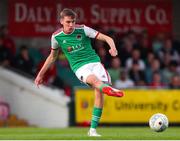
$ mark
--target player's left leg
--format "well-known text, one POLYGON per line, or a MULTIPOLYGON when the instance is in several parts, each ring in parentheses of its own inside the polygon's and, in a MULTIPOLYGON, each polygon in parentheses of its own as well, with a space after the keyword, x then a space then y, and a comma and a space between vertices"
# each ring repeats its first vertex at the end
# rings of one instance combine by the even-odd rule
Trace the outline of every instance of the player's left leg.
POLYGON ((104 92, 103 93, 108 95, 109 96, 122 97, 124 96, 124 92, 122 90, 116 89, 107 84, 101 84, 100 87, 100 91, 104 92))
POLYGON ((100 89, 95 88, 95 95, 94 106, 92 114, 91 126, 89 131, 88 132, 88 136, 97 136, 95 137, 102 136, 96 132, 96 129, 97 127, 102 114, 103 105, 104 101, 104 97, 103 94, 98 90, 100 89))
POLYGON ((121 90, 115 89, 110 86, 111 82, 111 79, 108 72, 106 70, 101 63, 97 62, 98 63, 90 63, 83 66, 76 71, 76 73, 75 73, 78 79, 86 84, 87 84, 93 87, 94 88, 99 89, 101 93, 107 94, 109 96, 122 97, 124 94, 121 90), (107 83, 104 83, 105 82, 107 83))

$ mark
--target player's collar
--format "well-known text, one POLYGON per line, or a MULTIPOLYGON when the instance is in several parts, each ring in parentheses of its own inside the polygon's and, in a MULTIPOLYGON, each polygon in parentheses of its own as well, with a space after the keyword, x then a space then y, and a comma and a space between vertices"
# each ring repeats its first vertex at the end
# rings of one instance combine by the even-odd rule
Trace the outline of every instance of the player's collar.
POLYGON ((65 33, 63 29, 63 32, 64 34, 69 35, 73 33, 75 29, 75 27, 71 33, 65 33))

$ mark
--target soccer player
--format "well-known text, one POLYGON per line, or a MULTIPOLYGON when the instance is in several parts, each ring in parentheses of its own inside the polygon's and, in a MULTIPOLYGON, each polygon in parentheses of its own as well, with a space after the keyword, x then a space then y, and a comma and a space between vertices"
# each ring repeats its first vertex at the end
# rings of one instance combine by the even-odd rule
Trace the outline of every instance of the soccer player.
POLYGON ((111 82, 110 77, 108 73, 100 62, 100 58, 99 57, 92 48, 90 38, 96 38, 97 40, 101 40, 107 42, 110 48, 109 51, 112 57, 117 56, 118 53, 116 49, 115 44, 112 38, 101 33, 91 28, 84 25, 75 25, 76 19, 76 14, 73 10, 65 8, 60 14, 60 22, 63 27, 53 33, 51 39, 51 51, 45 62, 43 66, 39 72, 35 80, 35 84, 39 87, 39 85, 43 83, 43 78, 45 73, 53 62, 57 59, 59 47, 63 51, 69 62, 71 68, 79 80, 90 86, 94 88, 95 94, 94 108, 93 109, 91 125, 90 129, 87 136, 101 136, 96 131, 96 126, 97 128, 102 113, 103 105, 103 94, 110 96, 121 97, 124 95, 122 91, 115 89, 110 86, 111 82))

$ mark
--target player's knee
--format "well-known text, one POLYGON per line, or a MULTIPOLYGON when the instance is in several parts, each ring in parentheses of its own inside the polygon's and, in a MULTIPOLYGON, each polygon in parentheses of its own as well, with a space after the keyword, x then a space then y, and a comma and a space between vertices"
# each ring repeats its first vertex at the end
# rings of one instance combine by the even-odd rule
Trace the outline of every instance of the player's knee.
POLYGON ((92 75, 93 76, 89 76, 87 80, 87 83, 92 86, 95 87, 96 87, 102 83, 98 78, 92 75))

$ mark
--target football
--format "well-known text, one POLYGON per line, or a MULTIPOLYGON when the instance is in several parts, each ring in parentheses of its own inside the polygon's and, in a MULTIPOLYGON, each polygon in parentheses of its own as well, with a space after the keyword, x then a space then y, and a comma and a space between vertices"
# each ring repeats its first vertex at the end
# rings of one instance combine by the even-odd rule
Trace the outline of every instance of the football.
POLYGON ((161 113, 157 113, 153 115, 152 115, 149 120, 149 125, 152 130, 156 132, 161 132, 165 130, 168 126, 169 122, 167 116, 161 113))

